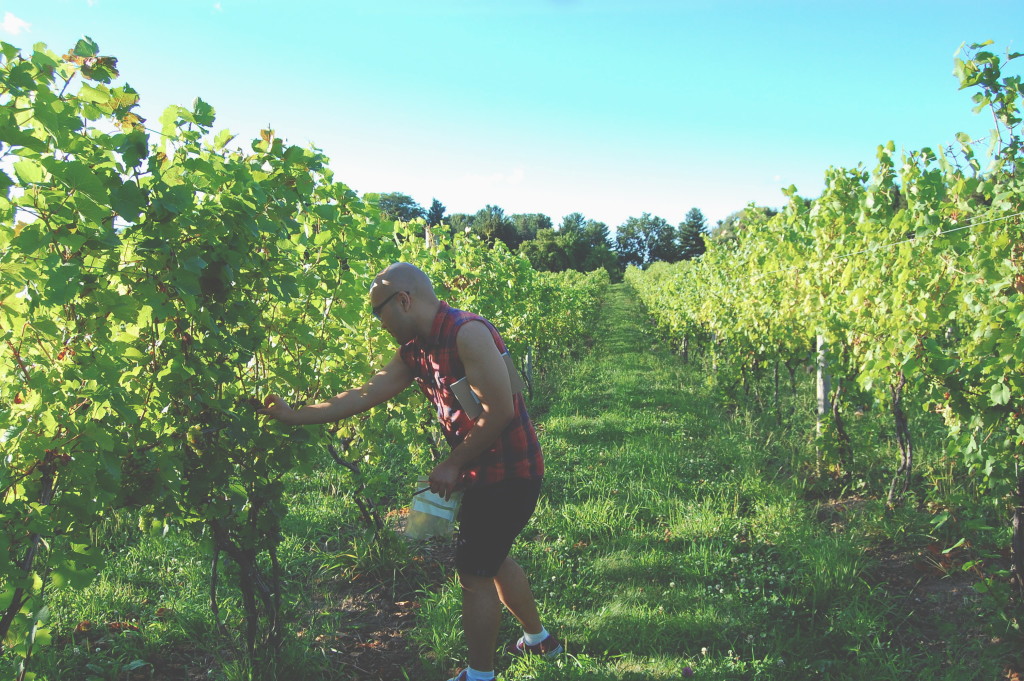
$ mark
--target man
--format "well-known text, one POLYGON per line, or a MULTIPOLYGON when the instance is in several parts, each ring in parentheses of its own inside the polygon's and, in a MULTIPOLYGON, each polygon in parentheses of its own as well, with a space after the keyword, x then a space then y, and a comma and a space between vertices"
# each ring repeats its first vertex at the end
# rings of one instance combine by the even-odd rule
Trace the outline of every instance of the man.
POLYGON ((416 382, 434 406, 452 452, 435 467, 428 478, 431 491, 448 498, 472 472, 476 480, 465 490, 459 515, 460 528, 455 561, 462 586, 463 625, 469 652, 469 665, 450 681, 489 681, 494 678, 494 656, 500 621, 500 600, 520 622, 525 635, 507 647, 510 654, 556 656, 563 651, 561 643, 542 626, 530 585, 522 568, 508 556, 512 543, 531 517, 539 494, 544 465, 541 450, 521 394, 512 394, 510 377, 504 359, 505 345, 495 328, 484 317, 452 308, 437 298, 427 274, 409 263, 395 263, 376 276, 369 293, 373 314, 401 346, 395 356, 363 386, 342 393, 324 402, 293 410, 277 395, 268 396, 263 413, 287 424, 320 424, 347 418, 389 400, 416 382), (451 384, 465 377, 483 410, 472 420, 453 393, 451 384))

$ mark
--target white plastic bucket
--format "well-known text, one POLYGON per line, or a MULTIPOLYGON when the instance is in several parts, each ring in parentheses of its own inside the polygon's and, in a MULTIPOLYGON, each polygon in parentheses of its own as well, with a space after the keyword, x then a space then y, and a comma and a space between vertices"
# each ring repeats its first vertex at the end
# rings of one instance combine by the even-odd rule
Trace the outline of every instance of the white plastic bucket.
MULTIPOLYGON (((413 495, 409 510, 405 532, 406 536, 415 539, 423 539, 434 536, 447 536, 451 534, 454 528, 454 522, 457 516, 462 494, 458 493, 454 494, 447 500, 440 496, 428 490, 413 495)), ((417 480, 416 491, 429 486, 428 478, 420 476, 417 480)))

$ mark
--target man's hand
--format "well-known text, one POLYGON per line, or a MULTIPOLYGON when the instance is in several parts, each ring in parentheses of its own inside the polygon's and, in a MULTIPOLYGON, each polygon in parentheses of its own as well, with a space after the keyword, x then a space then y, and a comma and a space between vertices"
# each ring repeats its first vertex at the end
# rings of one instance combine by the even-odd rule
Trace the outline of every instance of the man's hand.
POLYGON ((263 408, 257 410, 258 414, 269 416, 286 424, 293 425, 296 423, 296 411, 291 408, 284 399, 277 395, 272 394, 265 399, 263 408))
POLYGON ((447 459, 436 466, 429 476, 429 483, 431 492, 439 495, 448 500, 458 484, 461 471, 460 467, 447 459))

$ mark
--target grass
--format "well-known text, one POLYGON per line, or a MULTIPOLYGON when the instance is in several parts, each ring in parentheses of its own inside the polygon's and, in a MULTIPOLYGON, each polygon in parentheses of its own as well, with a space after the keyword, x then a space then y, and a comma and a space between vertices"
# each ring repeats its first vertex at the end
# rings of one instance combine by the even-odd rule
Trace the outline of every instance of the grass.
MULTIPOLYGON (((555 662, 500 659, 502 679, 617 681, 679 679, 688 666, 699 679, 873 679, 997 679, 1013 658, 1020 634, 994 629, 996 609, 976 595, 964 573, 922 572, 910 558, 934 541, 951 545, 970 526, 966 509, 978 503, 960 472, 938 454, 923 460, 917 501, 890 513, 881 504, 895 459, 880 413, 850 424, 857 454, 840 476, 813 477, 814 448, 810 382, 784 397, 785 426, 756 408, 768 387, 755 385, 746 401, 723 393, 710 369, 699 362, 684 363, 644 326, 627 289, 613 286, 586 355, 547 373, 531 402, 549 467, 538 511, 514 551, 532 581, 546 626, 564 639, 569 653, 555 662), (950 508, 953 518, 936 531, 929 505, 950 508)), ((445 543, 413 547, 389 535, 379 542, 359 530, 343 472, 325 466, 312 476, 291 481, 294 502, 281 555, 288 578, 285 618, 291 623, 287 645, 274 664, 255 675, 242 660, 240 636, 218 629, 207 603, 209 570, 199 544, 180 530, 149 535, 124 513, 97 530, 97 538, 115 558, 90 588, 50 592, 56 643, 32 662, 40 678, 74 681, 161 679, 439 679, 466 660, 459 622, 459 593, 445 543), (109 622, 127 622, 138 629, 111 632, 109 622), (85 620, 94 623, 89 631, 73 631, 85 620)), ((238 624, 242 617, 233 594, 224 588, 221 619, 238 624)), ((924 424, 921 451, 941 451, 924 424)), ((973 538, 980 544, 994 536, 975 522, 973 538)), ((519 636, 509 617, 503 619, 502 639, 519 636)))

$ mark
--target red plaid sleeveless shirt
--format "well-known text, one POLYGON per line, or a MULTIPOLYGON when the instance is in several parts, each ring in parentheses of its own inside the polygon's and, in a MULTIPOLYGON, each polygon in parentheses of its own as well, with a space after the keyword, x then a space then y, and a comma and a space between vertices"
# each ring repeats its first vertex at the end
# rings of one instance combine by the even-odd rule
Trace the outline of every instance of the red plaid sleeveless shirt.
MULTIPOLYGON (((489 328, 498 351, 504 353, 507 347, 494 327, 485 317, 456 309, 441 301, 431 332, 427 338, 416 338, 404 344, 400 350, 401 359, 412 369, 415 380, 428 400, 435 406, 442 430, 449 445, 454 448, 461 442, 475 423, 465 414, 449 385, 465 376, 465 370, 456 347, 456 336, 462 325, 471 321, 481 321, 489 328)), ((544 466, 542 453, 532 422, 529 417, 522 394, 514 394, 514 417, 492 447, 481 455, 470 467, 478 472, 478 484, 486 484, 508 479, 538 479, 543 476, 544 466)))

